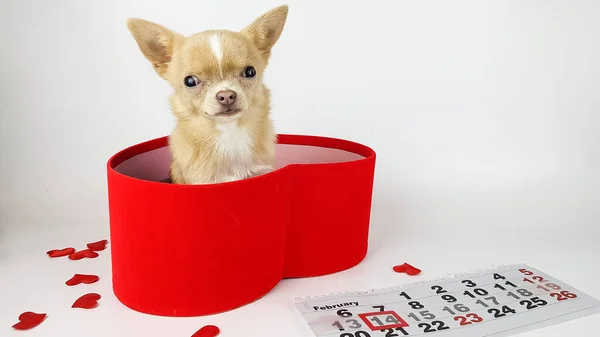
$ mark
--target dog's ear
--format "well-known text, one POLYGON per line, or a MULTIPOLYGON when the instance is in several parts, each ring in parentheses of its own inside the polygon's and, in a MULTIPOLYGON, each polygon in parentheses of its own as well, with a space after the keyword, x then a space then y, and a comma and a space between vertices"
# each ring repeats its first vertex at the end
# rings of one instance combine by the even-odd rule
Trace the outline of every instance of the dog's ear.
POLYGON ((257 19, 251 24, 240 32, 248 37, 258 49, 261 53, 266 63, 270 56, 272 48, 279 38, 284 28, 288 13, 288 5, 284 5, 279 7, 275 8, 264 14, 257 19))
POLYGON ((140 19, 133 18, 126 21, 129 30, 136 41, 142 53, 152 64, 158 74, 164 77, 167 71, 175 49, 179 46, 184 37, 156 23, 140 19))

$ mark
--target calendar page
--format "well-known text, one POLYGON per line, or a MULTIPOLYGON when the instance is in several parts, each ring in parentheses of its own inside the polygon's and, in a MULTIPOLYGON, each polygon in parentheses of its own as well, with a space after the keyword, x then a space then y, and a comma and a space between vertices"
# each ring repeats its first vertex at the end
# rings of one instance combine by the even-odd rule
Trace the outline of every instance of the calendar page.
POLYGON ((393 337, 430 335, 448 337, 509 336, 600 312, 600 302, 570 286, 536 269, 523 264, 500 267, 478 272, 455 275, 441 279, 361 292, 348 292, 298 298, 294 299, 296 306, 316 336, 321 337, 393 337))

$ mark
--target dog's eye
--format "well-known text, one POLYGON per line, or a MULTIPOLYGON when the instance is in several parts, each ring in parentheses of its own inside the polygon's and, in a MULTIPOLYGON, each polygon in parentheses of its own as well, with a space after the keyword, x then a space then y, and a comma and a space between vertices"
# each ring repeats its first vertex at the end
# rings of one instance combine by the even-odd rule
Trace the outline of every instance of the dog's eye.
POLYGON ((186 87, 190 87, 188 88, 194 87, 199 84, 199 80, 196 77, 192 76, 187 76, 184 80, 184 85, 185 83, 186 87))
POLYGON ((250 66, 244 70, 244 72, 243 76, 249 78, 251 78, 255 76, 256 75, 256 71, 254 67, 250 66))

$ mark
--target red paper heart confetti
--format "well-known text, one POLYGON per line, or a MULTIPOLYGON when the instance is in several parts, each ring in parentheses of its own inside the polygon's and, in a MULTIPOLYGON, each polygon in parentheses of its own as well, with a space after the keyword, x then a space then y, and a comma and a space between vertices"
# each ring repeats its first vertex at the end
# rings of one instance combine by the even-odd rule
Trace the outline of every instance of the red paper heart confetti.
POLYGON ((75 249, 71 247, 67 247, 69 248, 59 249, 57 249, 51 250, 45 253, 51 258, 62 257, 71 255, 72 254, 75 252, 75 249))
POLYGON ((90 309, 95 308, 98 304, 98 300, 102 299, 101 298, 100 294, 94 293, 89 293, 84 295, 79 298, 73 303, 72 308, 77 308, 90 309))
POLYGON ((33 328, 37 326, 43 322, 47 315, 46 313, 23 312, 19 317, 19 322, 13 325, 12 327, 17 330, 25 330, 33 328))
POLYGON ((199 330, 190 337, 212 337, 217 336, 220 332, 219 328, 217 326, 211 325, 206 325, 199 330))
POLYGON ((70 286, 74 286, 82 283, 87 284, 96 283, 99 279, 99 277, 95 275, 75 274, 72 278, 65 282, 66 285, 70 286))
POLYGON ((409 275, 413 276, 417 275, 421 273, 421 270, 407 263, 403 263, 405 264, 394 266, 393 269, 394 271, 400 273, 405 273, 409 275))
POLYGON ((101 251, 105 249, 108 242, 107 240, 102 240, 100 241, 94 242, 92 243, 88 243, 87 246, 90 250, 95 251, 101 251))
POLYGON ((80 260, 84 258, 95 258, 99 256, 99 254, 98 253, 94 251, 89 249, 85 249, 85 250, 78 251, 73 253, 69 255, 69 259, 74 260, 80 260))

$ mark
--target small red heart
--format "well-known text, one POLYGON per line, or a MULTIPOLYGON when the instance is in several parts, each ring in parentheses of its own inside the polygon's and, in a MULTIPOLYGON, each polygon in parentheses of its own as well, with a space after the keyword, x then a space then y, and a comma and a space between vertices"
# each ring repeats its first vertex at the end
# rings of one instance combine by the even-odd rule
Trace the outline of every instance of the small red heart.
POLYGON ((199 330, 190 337, 212 337, 217 336, 220 332, 219 328, 217 326, 211 325, 206 325, 199 330))
POLYGON ((25 330, 30 329, 37 326, 43 322, 47 315, 46 313, 40 313, 40 314, 32 312, 23 312, 19 317, 19 322, 13 325, 12 327, 17 330, 25 330))
POLYGON ((54 258, 59 257, 68 256, 74 253, 75 251, 75 249, 71 247, 69 247, 67 248, 62 249, 56 250, 58 249, 51 250, 45 253, 51 258, 54 258))
POLYGON ((73 253, 69 255, 69 259, 74 260, 80 260, 84 258, 95 258, 99 256, 99 254, 94 251, 89 249, 85 249, 85 250, 78 251, 73 253))
POLYGON ((77 308, 90 309, 95 308, 98 304, 98 300, 102 298, 99 294, 93 293, 89 293, 84 295, 79 298, 73 303, 72 308, 77 308))
POLYGON ((100 241, 94 242, 92 243, 88 243, 87 246, 90 250, 95 251, 101 251, 105 249, 108 242, 107 240, 102 240, 100 241))
POLYGON ((65 282, 66 285, 70 286, 74 286, 82 283, 87 284, 96 283, 99 279, 99 277, 95 275, 75 274, 72 278, 65 282))
POLYGON ((394 266, 393 269, 394 271, 400 273, 405 273, 409 275, 413 276, 417 275, 421 273, 421 270, 407 263, 403 263, 405 264, 394 266))

